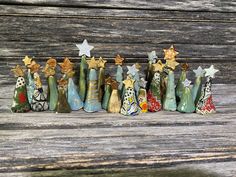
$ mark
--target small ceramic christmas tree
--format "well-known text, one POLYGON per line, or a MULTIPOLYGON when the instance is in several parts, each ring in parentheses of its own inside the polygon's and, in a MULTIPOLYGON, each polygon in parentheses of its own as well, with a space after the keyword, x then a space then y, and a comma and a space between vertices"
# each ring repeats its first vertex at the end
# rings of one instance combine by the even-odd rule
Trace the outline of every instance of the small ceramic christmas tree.
POLYGON ((195 111, 195 106, 194 102, 192 98, 191 91, 190 87, 191 81, 188 80, 188 79, 184 79, 186 80, 183 82, 184 89, 183 87, 182 94, 182 95, 179 103, 177 109, 180 112, 187 113, 191 113, 195 111))
POLYGON ((201 93, 201 96, 197 104, 196 108, 196 112, 200 114, 206 114, 215 113, 216 111, 216 110, 215 106, 213 102, 211 89, 212 85, 212 78, 216 77, 215 76, 215 73, 219 71, 220 70, 215 69, 213 65, 211 65, 210 68, 204 70, 206 71, 205 76, 207 77, 205 85, 201 93))
POLYGON ((30 105, 27 98, 27 90, 25 81, 24 77, 24 73, 22 69, 18 64, 13 70, 12 68, 12 70, 17 78, 16 85, 14 92, 13 101, 11 108, 12 112, 17 113, 22 113, 30 111, 30 105))
POLYGON ((189 65, 187 63, 183 63, 182 65, 181 63, 181 70, 182 68, 181 74, 178 81, 176 88, 176 96, 177 102, 179 102, 182 95, 182 93, 184 89, 184 87, 183 83, 186 79, 187 70, 189 69, 189 65))
POLYGON ((112 80, 111 84, 112 90, 108 105, 108 112, 113 113, 119 113, 121 108, 121 101, 120 96, 118 90, 118 84, 116 80, 112 80))
POLYGON ((84 106, 84 110, 87 112, 96 112, 101 110, 101 102, 99 102, 98 93, 98 86, 97 69, 98 63, 95 59, 93 56, 90 60, 87 61, 89 69, 89 81, 88 85, 86 98, 84 106))
POLYGON ((109 75, 105 80, 105 92, 103 98, 102 104, 102 108, 105 110, 108 110, 109 98, 110 100, 111 92, 111 87, 112 79, 109 75))
POLYGON ((140 87, 139 91, 138 98, 139 107, 141 108, 141 112, 144 113, 146 113, 148 110, 147 94, 146 89, 147 81, 143 78, 141 78, 140 81, 140 87))
POLYGON ((123 84, 123 70, 122 65, 124 61, 124 57, 123 59, 120 55, 117 55, 115 59, 115 65, 117 65, 116 77, 116 81, 117 81, 119 85, 118 86, 118 90, 120 95, 123 95, 123 87, 124 89, 123 84))
POLYGON ((87 83, 86 79, 87 79, 88 72, 87 74, 88 68, 86 60, 86 57, 91 57, 90 52, 94 47, 88 44, 87 40, 85 39, 82 44, 76 44, 79 50, 79 56, 83 56, 81 58, 80 68, 79 83, 79 92, 81 100, 84 101, 86 96, 87 83))
POLYGON ((156 51, 152 51, 152 52, 147 53, 148 57, 148 66, 146 76, 146 80, 148 81, 147 84, 147 89, 149 89, 149 86, 151 82, 153 75, 153 68, 152 68, 154 63, 156 63, 157 58, 156 51))
POLYGON ((195 105, 196 105, 201 95, 202 83, 202 77, 204 77, 204 74, 205 72, 201 67, 200 65, 197 70, 193 70, 193 71, 195 74, 196 79, 195 80, 194 84, 192 88, 192 92, 191 90, 192 95, 195 105))
POLYGON ((107 61, 108 60, 104 60, 101 56, 98 61, 98 71, 99 69, 98 73, 99 71, 98 76, 98 89, 99 97, 99 101, 102 102, 103 95, 104 93, 105 77, 105 65, 107 61))

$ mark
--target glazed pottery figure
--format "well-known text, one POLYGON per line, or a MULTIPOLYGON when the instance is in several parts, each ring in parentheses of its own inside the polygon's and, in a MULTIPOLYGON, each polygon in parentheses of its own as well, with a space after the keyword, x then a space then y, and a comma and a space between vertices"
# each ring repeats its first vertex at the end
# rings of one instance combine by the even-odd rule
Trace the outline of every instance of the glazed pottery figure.
POLYGON ((118 90, 118 85, 117 81, 113 80, 112 80, 111 84, 112 90, 108 105, 108 112, 113 113, 119 113, 121 108, 121 101, 120 96, 118 90))
POLYGON ((140 81, 140 87, 139 91, 138 98, 139 107, 141 108, 141 112, 144 113, 148 112, 148 108, 147 95, 146 88, 147 80, 146 82, 144 78, 141 78, 140 81))

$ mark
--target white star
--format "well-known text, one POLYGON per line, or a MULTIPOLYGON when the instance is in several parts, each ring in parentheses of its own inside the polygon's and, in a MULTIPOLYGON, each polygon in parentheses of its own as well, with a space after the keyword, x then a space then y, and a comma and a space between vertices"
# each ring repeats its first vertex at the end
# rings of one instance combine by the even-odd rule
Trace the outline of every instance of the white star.
POLYGON ((193 72, 194 72, 196 77, 199 77, 197 76, 203 77, 205 72, 200 65, 196 70, 193 70, 193 72))
POLYGON ((152 62, 153 63, 155 63, 157 58, 158 58, 156 54, 156 51, 154 51, 147 53, 148 55, 148 60, 152 62))
POLYGON ((146 88, 147 82, 144 78, 141 78, 140 81, 140 85, 142 88, 146 88))
POLYGON ((129 74, 133 76, 135 76, 136 72, 138 72, 137 68, 136 67, 134 63, 132 66, 127 66, 128 70, 127 74, 129 75, 129 74))
POLYGON ((79 52, 79 56, 86 55, 88 57, 92 56, 90 54, 90 52, 94 47, 88 44, 87 40, 85 39, 82 44, 76 44, 77 48, 78 46, 79 52))
POLYGON ((210 68, 206 69, 205 70, 206 73, 205 74, 206 78, 208 76, 212 78, 216 77, 215 76, 215 73, 219 71, 220 70, 215 69, 213 64, 212 66, 211 64, 210 68))
POLYGON ((189 87, 191 83, 191 81, 186 78, 184 81, 185 82, 182 82, 184 86, 185 87, 189 87))

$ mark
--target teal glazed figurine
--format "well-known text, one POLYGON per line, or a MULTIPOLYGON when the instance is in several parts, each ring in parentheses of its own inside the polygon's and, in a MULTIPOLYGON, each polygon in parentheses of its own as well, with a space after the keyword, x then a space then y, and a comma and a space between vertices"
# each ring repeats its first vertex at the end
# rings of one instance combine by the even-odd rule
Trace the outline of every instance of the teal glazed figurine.
POLYGON ((205 76, 207 77, 205 85, 201 93, 201 96, 197 104, 196 109, 196 113, 203 114, 209 114, 217 112, 215 106, 213 102, 211 89, 212 85, 212 78, 215 78, 215 73, 219 71, 220 70, 215 69, 213 65, 211 65, 210 68, 206 69, 205 70, 205 76))
POLYGON ((116 81, 117 81, 119 85, 118 86, 118 90, 120 95, 124 94, 123 93, 123 87, 124 89, 123 84, 123 70, 122 65, 124 61, 124 57, 123 59, 120 55, 117 55, 115 59, 115 65, 117 65, 116 77, 116 81))
POLYGON ((82 56, 80 66, 79 84, 79 92, 81 100, 84 102, 86 97, 87 81, 86 81, 88 73, 87 74, 88 68, 87 62, 86 60, 86 56, 88 57, 92 56, 90 54, 90 52, 94 47, 88 44, 87 40, 85 39, 82 44, 76 44, 76 45, 79 50, 79 56, 82 56))
POLYGON ((98 70, 99 68, 98 75, 98 88, 99 98, 99 102, 102 102, 103 94, 104 96, 105 79, 105 65, 107 61, 108 60, 104 60, 101 56, 98 61, 98 70))
POLYGON ((108 110, 109 98, 110 100, 111 92, 111 87, 112 79, 109 75, 105 80, 105 90, 102 102, 102 109, 107 110, 108 110))
POLYGON ((182 65, 181 63, 181 69, 182 69, 179 79, 177 83, 176 90, 176 96, 177 102, 179 102, 182 95, 183 89, 184 91, 184 87, 183 83, 186 79, 187 71, 189 69, 189 65, 187 63, 183 63, 182 65))
POLYGON ((86 98, 84 106, 84 110, 87 112, 97 112, 101 110, 101 102, 99 102, 98 93, 98 86, 97 69, 98 62, 96 61, 94 57, 92 57, 91 60, 89 60, 87 61, 90 72, 89 70, 89 80, 87 92, 86 98))
POLYGON ((138 98, 139 107, 141 108, 141 112, 144 113, 148 112, 148 108, 147 93, 146 89, 147 81, 143 78, 141 78, 140 81, 140 87, 139 91, 138 98))
POLYGON ((152 51, 152 52, 147 53, 148 57, 148 66, 146 76, 146 80, 148 81, 147 84, 147 89, 149 89, 149 86, 152 80, 153 74, 153 68, 152 68, 154 63, 156 63, 157 58, 158 58, 156 54, 156 51, 152 51))
POLYGON ((46 65, 43 71, 45 74, 46 79, 47 77, 48 87, 48 94, 49 110, 54 111, 55 111, 58 99, 58 95, 57 82, 55 76, 56 72, 55 71, 57 64, 57 63, 56 59, 52 58, 49 58, 46 63, 46 65))
POLYGON ((134 116, 139 114, 140 110, 139 106, 136 99, 134 88, 134 84, 135 80, 133 80, 129 75, 126 80, 123 81, 123 82, 125 86, 125 93, 123 103, 121 109, 121 114, 125 115, 126 116, 134 116))
POLYGON ((31 73, 30 69, 28 68, 30 65, 32 61, 32 58, 31 58, 27 56, 25 56, 25 59, 24 57, 23 61, 27 69, 27 77, 28 81, 26 85, 27 87, 27 97, 30 104, 31 104, 33 95, 34 94, 35 86, 34 80, 31 73))
POLYGON ((14 69, 10 70, 14 72, 15 76, 16 78, 17 76, 16 86, 14 91, 13 102, 11 107, 11 111, 15 113, 24 113, 30 111, 30 105, 27 98, 27 90, 25 81, 24 77, 24 73, 22 69, 18 64, 14 69))
POLYGON ((181 98, 177 108, 178 111, 184 113, 193 113, 195 110, 195 106, 194 102, 192 98, 191 91, 190 87, 191 81, 190 81, 187 79, 185 79, 185 81, 183 83, 184 88, 183 89, 181 98))
POLYGON ((195 70, 192 71, 196 74, 195 75, 196 78, 194 84, 191 91, 192 95, 195 105, 196 105, 199 100, 201 95, 202 83, 202 77, 204 77, 204 75, 205 71, 200 67, 202 66, 200 66, 195 70))
POLYGON ((66 57, 63 62, 64 63, 59 63, 60 67, 61 67, 61 71, 64 75, 64 78, 68 80, 67 91, 67 98, 68 104, 69 104, 72 111, 75 111, 81 109, 83 107, 83 103, 77 90, 77 86, 75 84, 73 80, 73 75, 74 77, 75 72, 73 71, 74 63, 73 63, 66 57))

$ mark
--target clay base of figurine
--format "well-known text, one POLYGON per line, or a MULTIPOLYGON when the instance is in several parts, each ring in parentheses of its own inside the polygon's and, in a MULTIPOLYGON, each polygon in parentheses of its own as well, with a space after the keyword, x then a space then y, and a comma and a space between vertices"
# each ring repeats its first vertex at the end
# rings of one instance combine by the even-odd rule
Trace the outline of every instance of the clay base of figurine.
POLYGON ((25 113, 30 111, 30 106, 28 105, 24 105, 26 106, 16 106, 11 108, 11 111, 14 113, 25 113))

